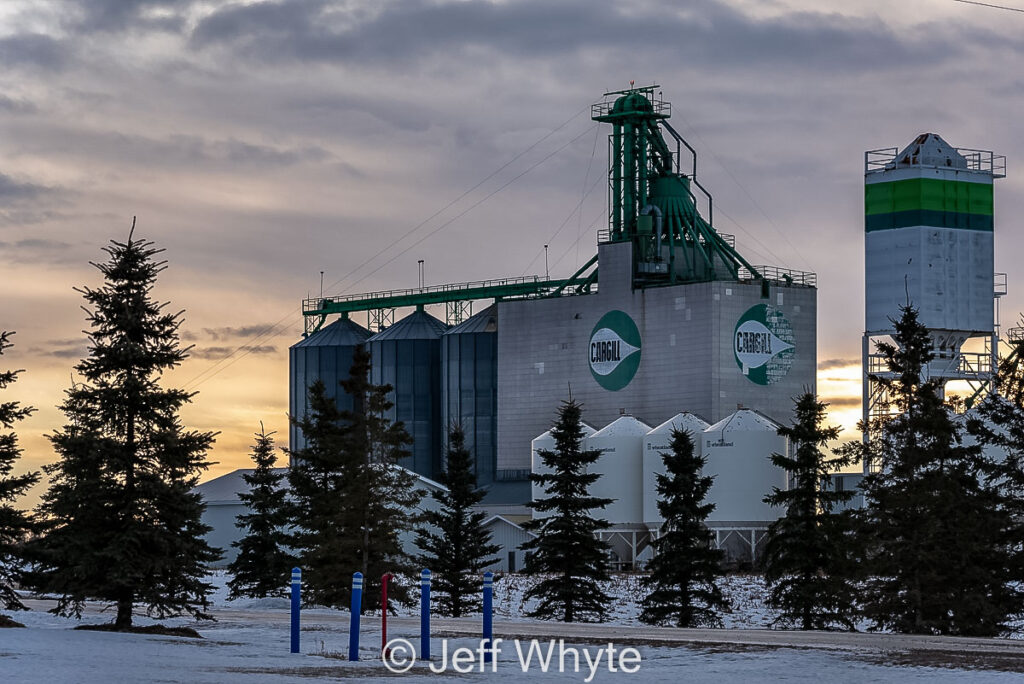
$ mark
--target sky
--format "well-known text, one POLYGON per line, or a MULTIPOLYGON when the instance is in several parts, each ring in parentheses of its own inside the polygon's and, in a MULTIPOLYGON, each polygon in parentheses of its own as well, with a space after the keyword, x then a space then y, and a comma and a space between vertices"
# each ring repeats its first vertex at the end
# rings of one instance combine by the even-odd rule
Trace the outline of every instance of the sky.
MULTIPOLYGON (((994 150, 1008 159, 1008 177, 996 181, 996 270, 1008 273, 1009 293, 1001 302, 1003 324, 1014 324, 1024 307, 1024 239, 1016 216, 1024 215, 1024 175, 1014 172, 1024 153, 1019 119, 1024 108, 1024 13, 952 0, 673 0, 507 0, 283 0, 256 2, 197 0, 3 0, 0 17, 0 329, 17 331, 0 367, 25 369, 4 397, 38 409, 17 428, 25 453, 16 471, 35 470, 56 458, 45 436, 64 423, 58 406, 87 347, 82 296, 73 288, 99 285, 103 245, 125 239, 135 216, 136 234, 167 250, 155 297, 184 312, 183 342, 195 345, 187 362, 165 376, 165 383, 199 392, 182 416, 190 428, 219 431, 208 477, 248 465, 252 434, 263 424, 287 444, 287 349, 302 335, 301 299, 320 293, 341 294, 417 286, 421 258, 426 285, 545 273, 544 244, 552 277, 567 277, 595 252, 597 231, 606 227, 606 129, 590 120, 590 108, 606 91, 657 83, 672 107, 672 125, 698 150, 700 179, 715 197, 716 228, 734 236, 747 261, 818 273, 818 392, 832 404, 831 420, 851 432, 860 413, 860 348, 863 325, 863 151, 907 145, 919 132, 936 131, 954 146, 994 150)), ((33 504, 44 489, 41 483, 26 498, 33 504)), ((997 3, 1024 10, 1024 0, 997 3)))

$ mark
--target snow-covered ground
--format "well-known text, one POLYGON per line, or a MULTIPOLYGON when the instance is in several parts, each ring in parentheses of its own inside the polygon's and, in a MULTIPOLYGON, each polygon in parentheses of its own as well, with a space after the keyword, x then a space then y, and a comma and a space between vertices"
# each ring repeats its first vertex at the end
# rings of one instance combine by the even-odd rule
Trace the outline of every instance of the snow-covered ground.
MULTIPOLYGON (((284 599, 226 601, 225 577, 217 575, 218 591, 213 595, 216 622, 198 624, 182 619, 163 621, 167 624, 192 624, 206 638, 194 639, 72 630, 77 622, 45 613, 51 602, 32 601, 33 610, 14 615, 29 628, 0 630, 0 683, 43 682, 51 683, 178 682, 190 684, 248 682, 303 682, 351 679, 370 682, 395 680, 379 658, 379 619, 364 616, 359 663, 347 663, 348 615, 340 610, 316 609, 303 611, 302 654, 289 654, 288 604, 284 599)), ((525 673, 515 644, 502 645, 497 663, 481 673, 474 657, 472 673, 454 674, 450 659, 445 673, 433 673, 421 662, 400 677, 433 677, 435 681, 461 680, 523 682, 584 682, 591 674, 586 658, 603 657, 591 681, 684 682, 890 682, 1020 682, 1021 673, 968 667, 969 658, 952 658, 944 651, 891 653, 875 648, 869 652, 838 643, 835 648, 797 648, 735 644, 651 647, 632 637, 616 645, 617 649, 636 648, 640 659, 637 672, 623 672, 614 658, 617 672, 609 671, 606 653, 589 637, 586 645, 565 644, 567 672, 558 672, 558 645, 553 645, 553 658, 546 673, 534 657, 525 673), (574 671, 574 656, 580 656, 580 672, 574 671)), ((763 590, 757 577, 736 576, 727 581, 727 592, 734 602, 734 612, 726 616, 729 627, 763 628, 773 617, 763 604, 763 590)), ((520 631, 533 626, 521 617, 526 580, 512 575, 497 582, 495 630, 500 634, 503 624, 520 631)), ((611 641, 635 629, 639 586, 635 577, 625 576, 611 587, 615 597, 615 625, 606 626, 611 641)), ((440 669, 442 649, 476 648, 480 641, 462 635, 445 640, 437 633, 431 641, 434 669, 440 669)), ((419 634, 416 619, 394 619, 389 636, 408 639, 418 650, 419 634)), ((1003 658, 980 663, 989 668, 1013 669, 1020 665, 1003 658)), ((91 610, 82 623, 108 622, 111 616, 91 610)), ((560 625, 545 622, 543 628, 557 638, 560 625)), ((545 636, 538 646, 546 653, 550 636, 545 636)), ((519 648, 525 651, 531 647, 524 641, 519 648)), ((153 622, 141 617, 138 624, 153 622)))

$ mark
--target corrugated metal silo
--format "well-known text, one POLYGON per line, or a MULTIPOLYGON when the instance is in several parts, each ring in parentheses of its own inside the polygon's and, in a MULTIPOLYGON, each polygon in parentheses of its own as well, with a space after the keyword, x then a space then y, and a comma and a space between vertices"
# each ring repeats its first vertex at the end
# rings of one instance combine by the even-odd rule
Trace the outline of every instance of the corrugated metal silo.
MULTIPOLYGON (((352 399, 341 389, 340 382, 348 378, 355 347, 363 343, 371 336, 371 332, 344 316, 292 346, 289 350, 289 415, 300 419, 308 409, 308 388, 317 379, 324 381, 328 396, 334 396, 340 410, 352 410, 352 399)), ((289 444, 292 451, 304 448, 305 440, 300 430, 292 425, 289 430, 289 444)))
POLYGON ((367 340, 371 354, 371 383, 393 386, 392 400, 394 405, 388 418, 402 422, 414 441, 411 447, 412 456, 399 464, 430 479, 440 468, 443 426, 441 422, 441 380, 440 338, 447 328, 446 324, 418 308, 413 313, 367 340))
MULTIPOLYGON (((551 469, 546 467, 538 453, 542 450, 554 451, 556 443, 550 429, 531 440, 531 472, 537 474, 545 474, 550 473, 551 469)), ((531 483, 531 500, 535 501, 544 497, 544 488, 536 483, 531 483)), ((585 448, 585 440, 596 432, 595 428, 585 423, 581 423, 584 436, 582 441, 581 448, 585 448)), ((543 517, 547 515, 533 511, 533 517, 543 517)))
POLYGON ((682 412, 648 432, 643 439, 643 522, 649 526, 659 526, 665 521, 658 510, 657 475, 665 472, 662 453, 671 453, 671 437, 673 430, 677 429, 689 433, 694 443, 694 453, 698 456, 702 453, 703 441, 703 433, 710 426, 704 419, 690 412, 682 412))
POLYGON ((474 457, 478 485, 491 484, 495 478, 497 446, 497 307, 493 305, 449 330, 441 338, 442 396, 442 425, 445 431, 441 441, 447 444, 447 431, 452 424, 460 423, 465 433, 466 445, 474 457))
POLYGON ((595 510, 593 515, 605 518, 610 524, 641 523, 643 518, 643 439, 652 427, 626 414, 584 440, 587 449, 600 449, 602 454, 591 471, 601 472, 601 476, 589 491, 592 496, 616 499, 613 503, 603 509, 595 510))
POLYGON ((765 523, 778 519, 784 512, 763 502, 763 498, 775 487, 787 489, 787 472, 771 463, 770 456, 774 453, 787 453, 788 439, 777 434, 779 424, 755 410, 741 409, 706 429, 703 434, 703 455, 707 460, 703 473, 716 477, 706 500, 715 504, 715 508, 707 519, 709 523, 765 523))

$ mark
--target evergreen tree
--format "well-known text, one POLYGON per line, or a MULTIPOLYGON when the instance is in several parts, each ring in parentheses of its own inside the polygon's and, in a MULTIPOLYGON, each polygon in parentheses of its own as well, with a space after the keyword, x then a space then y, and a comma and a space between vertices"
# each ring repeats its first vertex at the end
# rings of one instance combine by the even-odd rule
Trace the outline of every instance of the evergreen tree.
POLYGON ((1007 614, 1024 614, 1024 340, 1019 339, 1014 342, 1014 352, 1001 361, 995 392, 990 393, 978 406, 977 415, 967 421, 967 430, 985 446, 994 447, 995 458, 986 462, 991 483, 999 490, 1001 505, 1008 515, 1008 522, 1002 542, 1008 556, 1007 570, 1010 583, 1006 588, 1007 614))
POLYGON ((604 621, 611 598, 602 591, 598 583, 609 579, 606 567, 608 546, 594 534, 608 525, 607 521, 594 517, 591 512, 609 505, 615 500, 590 496, 588 490, 600 477, 600 473, 588 473, 586 468, 596 462, 601 451, 580 449, 583 433, 580 404, 570 399, 559 409, 558 418, 551 430, 556 446, 555 451, 541 450, 537 452, 551 473, 530 475, 532 481, 543 486, 547 496, 529 505, 536 511, 551 515, 526 522, 523 527, 539 535, 521 546, 527 552, 526 573, 549 575, 528 590, 525 599, 539 598, 539 604, 528 615, 543 619, 560 619, 565 622, 604 621))
POLYGON ((181 313, 171 314, 152 298, 152 289, 166 262, 153 261, 160 250, 130 235, 126 243, 113 241, 105 250, 110 260, 96 266, 105 277, 102 287, 80 289, 88 304, 90 355, 75 367, 83 382, 72 385, 61 408, 69 422, 49 438, 62 460, 45 468, 52 481, 40 507, 44 535, 28 545, 35 565, 28 579, 37 590, 61 596, 53 612, 80 617, 84 600, 91 598, 116 604, 115 627, 130 629, 134 604, 145 604, 148 613, 159 618, 186 612, 197 618, 207 618, 207 595, 213 586, 203 581, 207 564, 220 556, 202 538, 211 528, 200 521, 204 506, 199 494, 191 492, 208 463, 205 457, 215 434, 186 430, 177 413, 194 395, 183 390, 160 387, 161 374, 179 365, 188 354, 177 342, 181 313))
POLYGON ((228 583, 230 599, 242 597, 261 598, 286 595, 291 569, 297 561, 287 548, 289 538, 286 531, 293 514, 286 499, 287 491, 283 484, 285 473, 275 472, 274 433, 266 434, 261 422, 261 431, 255 435, 256 441, 252 450, 252 458, 256 466, 254 473, 241 476, 250 488, 248 492, 240 494, 240 498, 251 512, 237 516, 236 526, 247 531, 246 536, 232 544, 240 552, 228 568, 233 576, 228 583))
MULTIPOLYGON (((341 383, 343 390, 354 399, 352 411, 343 413, 343 419, 348 422, 347 448, 365 468, 365 483, 356 520, 362 532, 361 568, 364 578, 363 608, 380 609, 380 579, 384 573, 413 575, 416 569, 412 559, 404 550, 402 538, 411 534, 419 518, 418 508, 423 492, 415 487, 417 476, 397 464, 411 455, 408 447, 413 441, 401 421, 392 421, 388 416, 394 404, 389 397, 394 389, 389 385, 374 385, 369 382, 371 356, 368 350, 359 345, 354 352, 352 371, 348 379, 341 383)), ((389 586, 389 600, 408 605, 412 602, 408 585, 397 583, 389 586)))
POLYGON ((704 502, 714 478, 700 474, 707 460, 695 454, 693 442, 688 432, 673 429, 671 436, 671 453, 662 454, 666 474, 657 474, 658 509, 664 519, 658 539, 654 541, 655 555, 647 566, 651 574, 644 579, 644 586, 651 591, 643 600, 640 620, 650 624, 670 624, 677 627, 722 626, 719 612, 728 609, 728 604, 716 583, 723 573, 721 567, 724 553, 713 545, 714 535, 703 523, 716 505, 704 502))
MULTIPOLYGON (((31 519, 26 512, 15 508, 14 502, 39 480, 39 472, 31 472, 20 475, 12 475, 14 465, 21 453, 16 433, 11 431, 16 423, 28 416, 34 409, 12 401, 0 403, 0 426, 6 432, 0 433, 0 608, 11 610, 20 610, 25 608, 12 586, 19 579, 22 553, 21 546, 32 528, 31 519)), ((14 382, 21 371, 0 371, 0 390, 5 389, 14 382)), ((4 331, 0 333, 0 355, 10 346, 9 337, 11 333, 4 331)))
POLYGON ((836 506, 852 498, 854 491, 835 491, 831 486, 830 470, 852 464, 850 455, 829 459, 825 451, 828 441, 838 439, 839 428, 824 425, 827 405, 809 392, 796 399, 794 425, 778 429, 779 434, 788 438, 795 449, 794 455, 772 454, 772 463, 790 473, 790 489, 775 488, 764 500, 771 505, 785 507, 785 514, 770 526, 763 559, 765 578, 771 590, 768 604, 781 612, 776 621, 795 625, 804 630, 827 629, 836 626, 853 630, 855 587, 852 582, 847 540, 844 535, 844 518, 833 510, 836 506))
MULTIPOLYGON (((379 608, 380 577, 385 573, 411 573, 414 569, 400 542, 401 535, 411 532, 420 495, 412 474, 396 465, 399 459, 409 455, 406 447, 411 441, 401 422, 391 422, 386 415, 392 404, 387 397, 392 387, 369 384, 370 354, 360 345, 355 352, 349 378, 340 384, 353 399, 352 411, 340 411, 319 380, 310 387, 310 413, 295 422, 306 436, 307 448, 294 452, 289 477, 296 513, 292 547, 298 551, 312 603, 341 607, 349 606, 352 573, 359 571, 364 575, 363 609, 379 608)), ((388 597, 404 604, 410 602, 407 586, 394 585, 388 597)))
POLYGON ((344 607, 349 597, 347 586, 354 571, 352 559, 358 547, 350 513, 359 485, 360 470, 358 464, 353 463, 342 446, 345 429, 335 400, 327 395, 323 382, 317 379, 309 388, 309 411, 299 419, 291 418, 302 431, 306 447, 291 453, 291 465, 288 476, 295 514, 290 545, 298 554, 303 574, 304 595, 310 604, 344 607))
POLYGON ((1010 523, 995 486, 987 480, 980 447, 962 444, 962 423, 943 400, 941 381, 927 378, 927 366, 934 356, 928 330, 919 322, 916 309, 907 305, 895 325, 894 344, 878 344, 890 372, 878 378, 893 413, 868 425, 872 437, 868 445, 850 444, 849 452, 870 457, 874 470, 862 482, 866 497, 862 534, 870 542, 863 562, 866 573, 862 611, 874 627, 912 633, 990 636, 1006 631, 1006 621, 1017 607, 1008 580, 1009 561, 1003 539, 1010 523))
POLYGON ((484 491, 477 487, 471 454, 465 446, 465 436, 461 426, 455 425, 450 430, 446 469, 437 480, 448 489, 431 494, 439 506, 439 510, 425 512, 421 522, 437 528, 437 534, 421 526, 417 531, 417 546, 425 553, 419 558, 423 566, 432 570, 434 587, 442 615, 458 617, 480 610, 478 585, 480 572, 498 559, 491 556, 500 550, 500 546, 491 543, 491 534, 482 527, 487 514, 471 510, 484 498, 484 491))

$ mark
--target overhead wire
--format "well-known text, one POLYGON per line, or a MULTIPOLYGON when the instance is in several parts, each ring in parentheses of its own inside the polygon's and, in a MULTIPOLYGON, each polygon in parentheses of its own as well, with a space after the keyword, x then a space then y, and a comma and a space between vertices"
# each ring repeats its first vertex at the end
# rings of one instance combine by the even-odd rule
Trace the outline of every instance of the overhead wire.
MULTIPOLYGON (((513 157, 460 195, 410 229, 396 241, 389 243, 375 254, 344 276, 332 282, 327 288, 332 289, 353 276, 389 250, 394 248, 400 243, 441 214, 459 202, 570 123, 590 108, 582 107, 559 125, 513 157)), ((281 333, 278 329, 283 323, 290 322, 295 318, 293 314, 287 314, 252 338, 245 344, 237 347, 229 354, 188 381, 185 386, 187 388, 205 375, 215 375, 218 368, 223 365, 227 366, 232 358, 241 351, 246 350, 243 356, 248 354, 251 347, 255 346, 255 342, 271 339, 281 333)))
MULTIPOLYGON (((586 187, 589 180, 589 176, 592 165, 596 155, 597 142, 599 137, 600 128, 595 126, 595 136, 590 160, 589 161, 582 189, 586 187)), ((579 263, 579 252, 578 245, 579 245, 582 232, 582 209, 578 215, 579 219, 578 223, 576 243, 577 247, 576 254, 576 266, 578 269, 579 263)))
MULTIPOLYGON (((348 285, 349 288, 357 285, 445 228, 555 156, 591 130, 589 126, 583 131, 489 193, 456 215, 444 222, 373 269, 348 285)), ((252 352, 256 341, 274 337, 281 332, 278 328, 287 321, 290 325, 297 318, 291 314, 287 314, 262 333, 251 339, 247 344, 238 346, 231 354, 185 383, 186 390, 198 387, 252 352)), ((435 214, 431 218, 447 209, 498 173, 496 171, 435 214)), ((534 148, 583 112, 585 108, 579 111, 555 130, 550 132, 531 146, 526 151, 534 148)), ((342 278, 335 281, 330 288, 348 279, 368 262, 364 262, 361 266, 342 278)), ((422 227, 429 219, 427 219, 406 233, 403 239, 422 227)), ((500 168, 505 169, 513 161, 523 156, 525 150, 500 168)), ((374 258, 399 243, 395 242, 379 252, 374 258)))
MULTIPOLYGON (((570 221, 575 216, 579 216, 582 224, 582 208, 586 199, 603 179, 599 177, 589 188, 584 188, 584 191, 580 199, 570 212, 548 239, 546 244, 551 245, 555 239, 570 221)), ((522 273, 525 276, 529 270, 543 254, 543 247, 525 267, 522 273)), ((579 231, 574 244, 578 243, 580 236, 579 231)))
POLYGON ((992 4, 991 3, 979 2, 975 0, 952 0, 962 4, 974 5, 989 8, 1009 11, 1021 13, 1024 13, 1024 8, 1015 7, 992 4))
MULTIPOLYGON (((711 147, 679 111, 674 112, 683 122, 686 127, 703 146, 709 154, 766 220, 771 227, 777 232, 807 268, 811 268, 810 263, 782 230, 778 226, 718 156, 711 147)), ((733 219, 733 223, 748 237, 762 246, 772 257, 778 261, 780 266, 784 265, 781 258, 776 255, 765 245, 744 227, 733 219)), ((720 211, 720 203, 716 203, 715 208, 720 211)))

